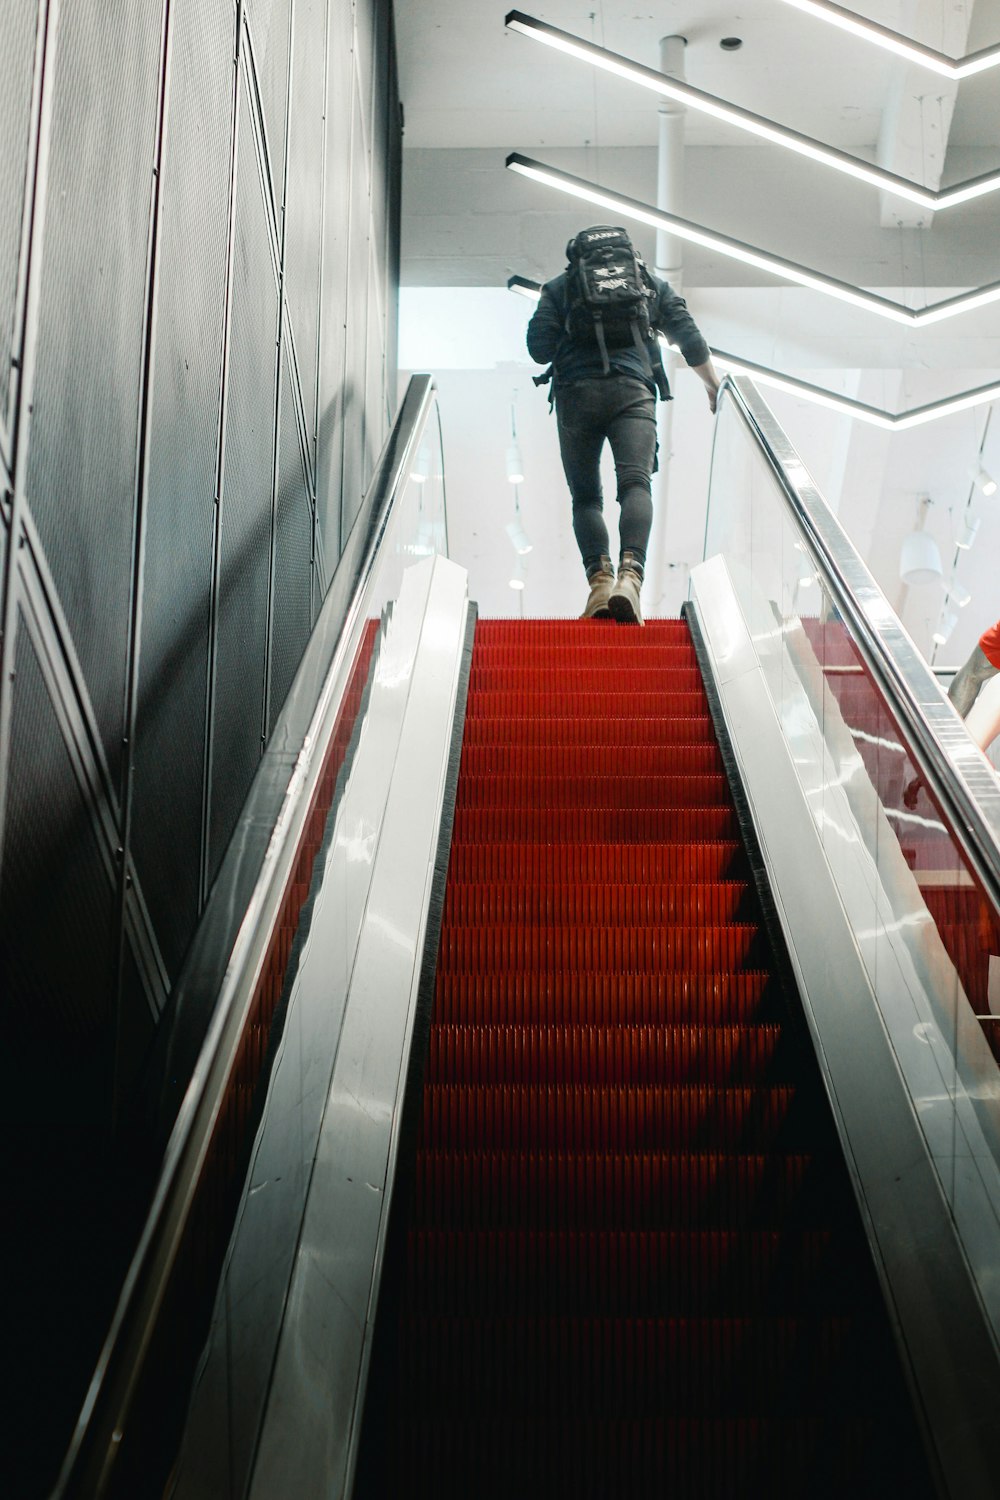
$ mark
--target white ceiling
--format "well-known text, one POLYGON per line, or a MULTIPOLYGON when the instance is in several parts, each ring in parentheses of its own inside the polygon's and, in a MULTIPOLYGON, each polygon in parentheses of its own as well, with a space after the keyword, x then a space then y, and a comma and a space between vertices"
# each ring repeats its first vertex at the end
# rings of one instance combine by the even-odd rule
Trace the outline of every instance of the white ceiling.
MULTIPOLYGON (((544 4, 524 3, 525 13, 650 66, 658 67, 660 38, 674 33, 687 37, 686 78, 697 87, 843 149, 874 148, 895 65, 889 53, 871 47, 776 0, 661 0, 654 6, 647 0, 549 0, 544 4), (738 52, 721 50, 720 40, 736 35, 744 41, 738 52)), ((606 147, 656 144, 656 111, 644 90, 599 73, 503 26, 506 7, 489 0, 413 0, 397 6, 396 21, 407 148, 498 147, 509 149, 590 145, 606 147)), ((952 144, 993 150, 1000 163, 1000 72, 990 70, 960 84, 952 144)), ((935 4, 923 4, 923 35, 905 24, 905 0, 868 0, 854 8, 877 23, 904 31, 930 46, 942 46, 942 23, 934 25, 935 4)), ((940 0, 940 6, 972 13, 969 50, 1000 41, 1000 0, 940 0)), ((731 144, 733 128, 690 112, 686 138, 694 145, 731 144)), ((939 86, 928 73, 929 90, 939 86)))

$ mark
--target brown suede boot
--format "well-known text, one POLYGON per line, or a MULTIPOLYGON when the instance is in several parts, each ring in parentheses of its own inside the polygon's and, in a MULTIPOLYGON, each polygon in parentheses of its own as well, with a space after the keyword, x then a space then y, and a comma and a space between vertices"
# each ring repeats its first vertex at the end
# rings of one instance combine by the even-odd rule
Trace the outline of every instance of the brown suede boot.
POLYGON ((617 581, 608 599, 608 608, 611 615, 618 623, 634 623, 640 626, 644 624, 640 607, 640 592, 643 580, 643 568, 635 559, 631 552, 624 552, 618 570, 617 581))
POLYGON ((609 597, 615 585, 615 574, 610 558, 604 557, 598 570, 589 575, 590 593, 581 618, 608 618, 610 613, 608 606, 609 597))

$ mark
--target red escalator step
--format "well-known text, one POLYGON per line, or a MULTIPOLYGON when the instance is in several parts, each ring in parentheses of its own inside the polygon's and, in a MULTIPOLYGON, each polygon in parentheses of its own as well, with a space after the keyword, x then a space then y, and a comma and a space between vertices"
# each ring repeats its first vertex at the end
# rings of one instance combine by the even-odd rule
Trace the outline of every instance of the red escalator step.
POLYGON ((496 970, 593 971, 632 973, 679 970, 735 972, 742 967, 761 968, 765 944, 755 923, 731 923, 720 926, 623 928, 619 927, 522 927, 498 925, 459 926, 452 924, 442 927, 438 956, 439 972, 468 972, 496 970))
POLYGON ((574 718, 568 708, 546 717, 528 717, 523 711, 490 717, 485 711, 478 717, 467 717, 464 732, 464 745, 535 745, 564 747, 585 746, 669 746, 694 744, 717 747, 709 714, 705 706, 685 716, 668 714, 662 704, 658 715, 643 717, 601 714, 574 718))
POLYGON ((571 1084, 665 1086, 677 1083, 739 1083, 769 1080, 781 1029, 771 1024, 703 1027, 693 1026, 443 1026, 435 1024, 431 1032, 426 1078, 428 1083, 497 1084, 571 1084))
POLYGON ((720 925, 737 920, 740 912, 746 921, 756 914, 755 892, 746 882, 734 881, 679 884, 603 884, 565 883, 523 884, 457 883, 450 885, 445 901, 444 922, 460 926, 485 924, 608 926, 720 925))
POLYGON ((627 659, 621 658, 615 663, 586 663, 575 658, 553 662, 545 659, 501 665, 485 664, 476 657, 470 675, 470 695, 482 692, 520 694, 524 692, 554 691, 558 696, 574 691, 595 691, 604 695, 609 703, 617 704, 631 697, 633 691, 659 695, 668 703, 676 694, 695 695, 704 703, 704 684, 696 666, 662 665, 645 661, 630 670, 627 659))
POLYGON ((530 1150, 570 1152, 676 1150, 768 1151, 784 1136, 788 1146, 789 1114, 796 1093, 790 1086, 641 1086, 635 1083, 608 1085, 508 1083, 497 1085, 461 1085, 450 1081, 425 1085, 420 1137, 423 1149, 530 1150))
POLYGON ((570 809, 510 808, 476 809, 458 806, 454 817, 453 838, 456 843, 490 844, 502 841, 553 843, 583 843, 619 841, 623 844, 716 841, 731 842, 739 836, 738 820, 732 807, 611 809, 590 807, 570 809))
POLYGON ((749 1307, 771 1312, 804 1311, 819 1304, 847 1312, 850 1294, 837 1273, 835 1239, 828 1230, 706 1230, 617 1233, 456 1230, 413 1231, 408 1242, 407 1302, 410 1307, 437 1316, 510 1315, 677 1316, 697 1310, 712 1314, 740 1313, 749 1307))
POLYGON ((598 718, 616 714, 630 718, 693 718, 706 713, 704 691, 654 692, 642 690, 622 692, 612 699, 606 690, 597 688, 578 688, 562 690, 550 685, 534 688, 525 685, 504 692, 480 691, 470 693, 467 706, 468 720, 487 719, 494 721, 504 717, 598 718))
POLYGON ((397 1470, 408 1500, 442 1500, 442 1496, 495 1500, 572 1496, 577 1500, 662 1500, 795 1500, 894 1493, 895 1474, 886 1471, 876 1444, 881 1426, 872 1413, 849 1417, 827 1411, 794 1417, 652 1417, 646 1420, 596 1413, 565 1415, 438 1413, 406 1418, 400 1429, 397 1470))
POLYGON ((658 651, 670 645, 692 651, 691 637, 686 625, 680 620, 650 620, 644 630, 623 632, 608 621, 592 621, 545 619, 517 620, 492 619, 478 621, 476 631, 476 644, 495 647, 507 643, 522 654, 536 649, 556 656, 561 649, 590 645, 601 647, 626 646, 632 654, 658 651))
MULTIPOLYGON (((451 1317, 414 1316, 406 1321, 401 1353, 401 1374, 417 1408, 429 1411, 517 1411, 658 1417, 667 1409, 674 1415, 774 1415, 776 1410, 812 1415, 821 1408, 830 1372, 849 1341, 850 1319, 834 1316, 697 1318, 451 1317)), ((872 1396, 861 1371, 857 1380, 857 1413, 863 1411, 862 1394, 872 1396)))
POLYGON ((678 881, 695 883, 746 878, 747 864, 743 846, 734 840, 709 842, 660 844, 643 842, 630 844, 598 842, 551 844, 506 842, 485 844, 454 843, 449 860, 449 885, 465 882, 520 883, 609 882, 664 884, 678 881))
POLYGON ((536 1152, 420 1152, 417 1156, 417 1188, 412 1221, 415 1227, 460 1228, 634 1230, 638 1229, 725 1228, 822 1227, 822 1207, 805 1189, 811 1158, 801 1153, 781 1155, 710 1153, 575 1154, 536 1152))
POLYGON ((697 745, 645 744, 624 749, 619 746, 589 744, 572 746, 558 745, 498 745, 466 744, 462 752, 461 775, 481 776, 485 775, 516 776, 527 774, 549 776, 589 777, 591 781, 632 772, 635 766, 642 766, 645 774, 660 776, 688 776, 722 772, 722 757, 716 745, 706 743, 697 745))
POLYGON ((777 984, 766 972, 625 974, 589 973, 448 973, 438 970, 435 989, 435 1022, 442 1024, 642 1024, 689 1023, 705 1025, 775 1019, 777 984))
POLYGON ((639 752, 616 773, 598 780, 585 776, 534 774, 530 771, 516 775, 462 774, 458 785, 457 806, 472 808, 593 809, 631 810, 728 807, 729 799, 728 781, 722 772, 688 776, 657 774, 643 764, 644 756, 639 752))

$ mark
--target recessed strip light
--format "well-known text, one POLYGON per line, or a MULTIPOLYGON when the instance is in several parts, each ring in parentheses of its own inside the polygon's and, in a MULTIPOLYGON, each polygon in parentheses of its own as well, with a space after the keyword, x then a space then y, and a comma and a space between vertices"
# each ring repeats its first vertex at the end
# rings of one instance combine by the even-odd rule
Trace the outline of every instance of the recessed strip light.
POLYGON ((915 409, 895 417, 893 425, 897 429, 906 429, 993 401, 1000 399, 1000 382, 994 382, 915 409))
POLYGON ((506 157, 507 168, 575 197, 641 222, 763 271, 911 327, 939 321, 1000 300, 1000 281, 917 310, 828 276, 656 208, 515 152, 506 157))
MULTIPOLYGON (((710 352, 720 367, 729 373, 749 375, 761 383, 885 430, 899 430, 923 424, 959 411, 1000 399, 1000 382, 979 387, 897 415, 746 359, 713 347, 710 352)), ((541 284, 515 274, 507 280, 508 289, 537 302, 540 296, 541 284)))
POLYGON ((759 383, 805 399, 810 402, 885 430, 892 430, 897 424, 896 419, 889 413, 792 376, 784 375, 770 368, 717 349, 712 349, 712 356, 724 373, 749 375, 759 383))
POLYGON ((935 212, 1000 188, 1000 171, 986 173, 943 190, 932 190, 760 116, 695 87, 605 49, 515 10, 506 15, 507 27, 612 74, 625 79, 749 133, 935 212))
POLYGON ((867 41, 893 52, 909 61, 928 68, 946 77, 960 79, 1000 64, 1000 45, 991 46, 957 60, 860 16, 828 0, 785 0, 785 3, 867 41))

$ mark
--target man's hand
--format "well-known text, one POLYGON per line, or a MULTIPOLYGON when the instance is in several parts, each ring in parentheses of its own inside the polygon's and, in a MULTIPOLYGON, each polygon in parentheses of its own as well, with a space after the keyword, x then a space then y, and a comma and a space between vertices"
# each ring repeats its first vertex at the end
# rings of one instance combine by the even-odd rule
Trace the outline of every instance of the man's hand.
POLYGON ((692 367, 705 386, 711 412, 715 413, 717 406, 717 395, 721 383, 712 361, 708 360, 704 364, 692 367))

